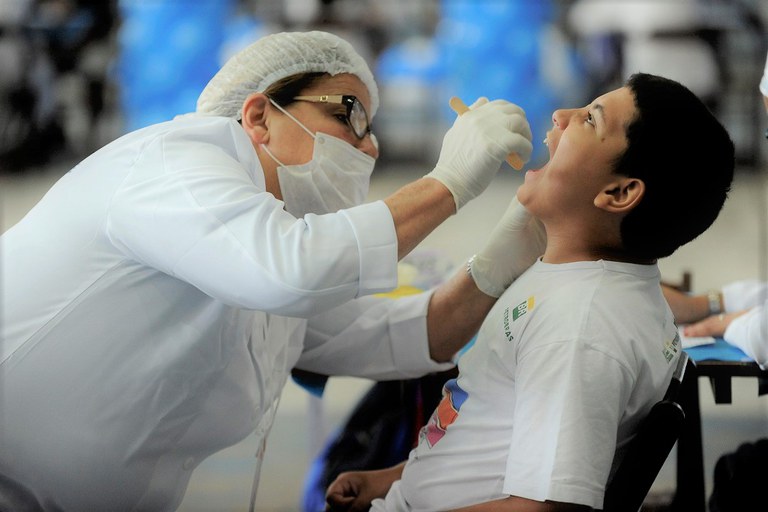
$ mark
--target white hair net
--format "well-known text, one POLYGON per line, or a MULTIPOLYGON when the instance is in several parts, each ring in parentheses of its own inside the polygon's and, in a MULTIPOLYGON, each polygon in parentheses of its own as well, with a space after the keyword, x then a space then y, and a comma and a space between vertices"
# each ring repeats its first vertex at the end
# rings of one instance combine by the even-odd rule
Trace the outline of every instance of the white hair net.
POLYGON ((372 74, 365 61, 348 42, 330 33, 319 31, 303 32, 282 32, 263 37, 231 57, 209 82, 198 98, 196 110, 197 114, 240 118, 242 105, 246 97, 253 92, 263 92, 276 81, 292 75, 310 72, 325 72, 333 75, 348 73, 357 76, 367 88, 371 99, 370 117, 374 116, 379 104, 378 90, 372 74))

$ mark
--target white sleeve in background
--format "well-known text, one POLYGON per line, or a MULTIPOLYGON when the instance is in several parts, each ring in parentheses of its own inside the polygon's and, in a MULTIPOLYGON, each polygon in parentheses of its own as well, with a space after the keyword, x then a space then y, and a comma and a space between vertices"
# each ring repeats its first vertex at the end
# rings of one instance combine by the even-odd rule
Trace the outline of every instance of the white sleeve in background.
POLYGON ((722 288, 724 308, 726 312, 730 313, 752 308, 762 304, 768 299, 768 282, 753 279, 737 281, 726 285, 722 288))
POLYGON ((378 380, 412 378, 452 368, 454 363, 436 363, 430 359, 427 335, 426 314, 431 292, 394 299, 383 297, 366 297, 354 300, 309 319, 306 332, 304 350, 297 364, 297 368, 327 375, 342 375, 372 378, 378 380))
POLYGON ((766 63, 764 73, 762 79, 760 83, 759 88, 763 96, 768 96, 768 58, 767 56, 766 63))
POLYGON ((768 369, 768 300, 760 306, 755 307, 745 314, 733 320, 726 330, 723 337, 729 343, 738 347, 746 354, 755 360, 764 369, 768 369))

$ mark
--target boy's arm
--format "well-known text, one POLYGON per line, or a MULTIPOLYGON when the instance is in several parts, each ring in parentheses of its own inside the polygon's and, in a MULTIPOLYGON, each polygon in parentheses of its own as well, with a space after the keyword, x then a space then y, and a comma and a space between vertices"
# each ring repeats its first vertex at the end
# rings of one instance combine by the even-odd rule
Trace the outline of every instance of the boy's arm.
POLYGON ((514 496, 510 496, 507 498, 473 505, 454 510, 451 512, 584 512, 592 510, 590 507, 568 503, 548 501, 542 502, 514 496))
MULTIPOLYGON (((377 498, 384 498, 392 484, 401 477, 405 461, 395 466, 383 470, 346 472, 339 475, 329 487, 326 494, 326 512, 349 512, 368 511, 373 500, 377 498)), ((451 512, 585 512, 592 509, 582 505, 550 501, 541 502, 510 495, 508 498, 473 505, 454 510, 451 512)))
POLYGON ((329 486, 326 493, 326 511, 349 512, 368 511, 374 499, 385 497, 391 486, 396 480, 400 479, 405 463, 405 461, 395 466, 381 470, 365 471, 356 471, 341 473, 329 486))

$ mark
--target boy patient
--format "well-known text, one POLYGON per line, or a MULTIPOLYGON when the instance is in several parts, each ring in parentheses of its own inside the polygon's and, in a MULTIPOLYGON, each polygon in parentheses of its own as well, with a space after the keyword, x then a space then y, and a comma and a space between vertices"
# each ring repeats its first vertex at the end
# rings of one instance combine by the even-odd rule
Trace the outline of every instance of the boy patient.
POLYGON ((480 329, 475 344, 458 360, 459 377, 445 383, 442 401, 422 430, 407 462, 386 470, 342 473, 327 491, 328 510, 423 511, 548 511, 601 509, 607 482, 638 425, 667 389, 681 349, 673 317, 661 292, 657 261, 698 236, 713 223, 724 203, 734 174, 734 146, 725 129, 691 91, 674 81, 647 74, 635 74, 622 87, 601 96, 583 108, 555 111, 546 137, 550 158, 542 168, 529 170, 515 197, 545 228, 547 241, 543 255, 501 295, 480 329))

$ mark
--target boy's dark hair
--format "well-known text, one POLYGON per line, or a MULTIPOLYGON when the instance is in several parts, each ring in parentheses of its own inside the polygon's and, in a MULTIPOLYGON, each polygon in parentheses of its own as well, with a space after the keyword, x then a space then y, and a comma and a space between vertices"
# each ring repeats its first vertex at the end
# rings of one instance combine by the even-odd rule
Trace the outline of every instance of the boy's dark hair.
POLYGON ((734 174, 734 145, 725 129, 701 101, 687 88, 672 80, 644 73, 631 75, 626 84, 633 93, 637 114, 626 129, 628 148, 617 160, 614 171, 619 174, 640 179, 645 183, 645 194, 641 201, 622 221, 621 230, 622 242, 627 253, 642 259, 655 259, 667 256, 705 231, 716 219, 727 197, 734 174))

